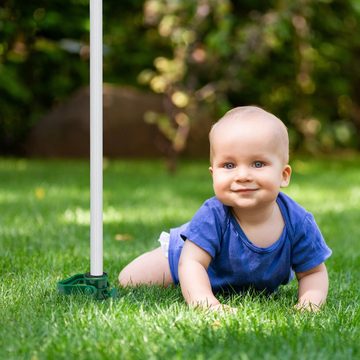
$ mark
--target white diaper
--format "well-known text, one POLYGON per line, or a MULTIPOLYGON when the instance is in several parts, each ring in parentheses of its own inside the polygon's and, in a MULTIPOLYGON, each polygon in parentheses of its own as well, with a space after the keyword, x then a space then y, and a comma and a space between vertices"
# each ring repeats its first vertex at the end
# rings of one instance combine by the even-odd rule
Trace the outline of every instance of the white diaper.
POLYGON ((166 232, 163 231, 160 235, 159 239, 157 240, 159 241, 165 257, 168 258, 168 251, 170 238, 170 234, 166 232))

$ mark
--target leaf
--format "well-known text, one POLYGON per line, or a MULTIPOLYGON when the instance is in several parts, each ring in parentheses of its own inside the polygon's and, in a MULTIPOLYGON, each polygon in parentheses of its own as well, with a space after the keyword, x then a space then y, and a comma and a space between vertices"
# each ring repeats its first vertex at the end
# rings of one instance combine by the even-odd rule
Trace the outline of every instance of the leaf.
POLYGON ((45 189, 41 187, 37 187, 35 190, 35 197, 39 200, 40 200, 44 199, 45 195, 45 189))
POLYGON ((128 241, 133 239, 133 236, 129 234, 116 234, 115 236, 115 240, 118 241, 128 241))

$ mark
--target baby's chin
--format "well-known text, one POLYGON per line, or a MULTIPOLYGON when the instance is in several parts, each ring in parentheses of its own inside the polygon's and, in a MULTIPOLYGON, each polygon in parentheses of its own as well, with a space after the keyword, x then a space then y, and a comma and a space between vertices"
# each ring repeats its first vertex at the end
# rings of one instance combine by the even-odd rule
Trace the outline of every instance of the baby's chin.
POLYGON ((250 198, 238 199, 238 201, 235 201, 231 199, 229 199, 225 197, 220 196, 216 196, 219 201, 226 206, 233 208, 246 209, 254 207, 256 207, 256 202, 255 200, 250 198))
POLYGON ((252 196, 252 194, 248 194, 250 195, 246 195, 236 198, 238 199, 232 199, 227 197, 221 196, 216 195, 217 199, 223 204, 235 210, 249 210, 247 211, 256 210, 260 210, 272 206, 275 202, 276 204, 277 194, 273 194, 272 196, 268 196, 265 198, 260 198, 256 196, 252 196))

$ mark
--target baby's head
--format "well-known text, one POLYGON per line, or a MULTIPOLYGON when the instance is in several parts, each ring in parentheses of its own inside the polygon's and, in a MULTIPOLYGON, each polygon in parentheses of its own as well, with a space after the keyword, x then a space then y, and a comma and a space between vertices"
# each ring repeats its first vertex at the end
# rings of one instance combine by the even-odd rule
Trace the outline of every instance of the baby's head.
POLYGON ((225 204, 234 208, 249 207, 255 208, 275 202, 281 187, 288 186, 291 174, 291 168, 288 164, 289 156, 289 143, 287 130, 285 126, 278 118, 262 109, 252 106, 238 107, 226 113, 212 128, 210 132, 210 157, 211 165, 209 169, 212 175, 214 190, 217 198, 225 204))
POLYGON ((227 112, 218 122, 214 124, 209 134, 210 146, 210 160, 211 164, 216 149, 221 148, 223 142, 231 141, 235 137, 242 141, 246 138, 246 146, 248 150, 258 151, 260 147, 266 147, 268 151, 273 151, 278 155, 284 165, 289 162, 289 141, 287 129, 282 121, 272 114, 256 106, 244 106, 242 107, 237 107, 227 112))

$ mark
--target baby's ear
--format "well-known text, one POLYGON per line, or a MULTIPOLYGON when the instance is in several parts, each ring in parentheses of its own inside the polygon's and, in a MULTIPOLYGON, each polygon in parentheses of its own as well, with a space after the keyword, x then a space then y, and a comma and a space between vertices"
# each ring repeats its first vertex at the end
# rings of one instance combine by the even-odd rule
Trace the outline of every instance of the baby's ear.
POLYGON ((286 165, 283 169, 282 174, 282 178, 281 187, 287 187, 289 185, 291 176, 292 170, 290 165, 286 165))
POLYGON ((213 174, 213 170, 211 166, 210 165, 209 170, 210 174, 212 175, 213 174))

